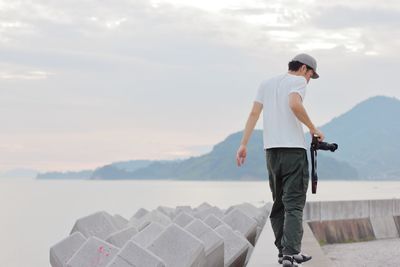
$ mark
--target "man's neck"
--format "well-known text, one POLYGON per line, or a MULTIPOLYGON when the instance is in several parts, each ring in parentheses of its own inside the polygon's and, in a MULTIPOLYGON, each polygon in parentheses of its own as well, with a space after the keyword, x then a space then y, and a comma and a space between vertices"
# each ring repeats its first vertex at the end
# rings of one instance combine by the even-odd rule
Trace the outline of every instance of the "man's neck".
POLYGON ((288 73, 293 75, 300 76, 304 76, 298 71, 293 71, 289 70, 288 73))

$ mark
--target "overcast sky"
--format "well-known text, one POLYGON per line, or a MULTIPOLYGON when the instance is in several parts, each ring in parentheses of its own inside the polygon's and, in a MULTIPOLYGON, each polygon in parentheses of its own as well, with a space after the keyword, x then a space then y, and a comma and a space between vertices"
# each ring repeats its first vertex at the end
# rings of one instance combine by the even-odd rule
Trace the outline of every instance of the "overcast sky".
MULTIPOLYGON (((400 55, 400 1, 363 1, 223 0, 159 0, 155 1, 135 0, 75 0, 53 1, 49 0, 19 1, 0 0, 0 171, 21 167, 42 170, 75 170, 92 168, 118 160, 143 159, 174 159, 198 155, 209 151, 229 134, 243 129, 259 83, 264 79, 286 71, 288 62, 296 53, 307 52, 317 59, 320 79, 310 81, 305 101, 311 119, 318 125, 323 125, 365 99, 375 95, 400 96, 397 79, 400 55)), ((261 120, 257 127, 262 128, 261 120)))

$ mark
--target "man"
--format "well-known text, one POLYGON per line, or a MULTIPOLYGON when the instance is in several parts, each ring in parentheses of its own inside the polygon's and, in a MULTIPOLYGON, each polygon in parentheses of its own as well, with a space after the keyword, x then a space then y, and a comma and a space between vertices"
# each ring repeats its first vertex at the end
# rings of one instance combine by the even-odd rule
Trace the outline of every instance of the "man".
POLYGON ((301 242, 303 234, 302 222, 303 212, 306 200, 306 194, 308 186, 309 176, 307 153, 307 148, 302 123, 306 125, 312 135, 317 135, 320 142, 324 139, 323 133, 317 129, 311 121, 302 103, 306 93, 306 87, 311 78, 318 79, 316 59, 306 54, 298 54, 288 64, 288 72, 262 82, 257 91, 253 107, 247 121, 239 149, 236 156, 238 166, 244 164, 247 152, 247 144, 261 112, 263 109, 263 139, 269 178, 269 183, 274 202, 269 216, 275 237, 275 244, 279 251, 278 260, 285 267, 298 266, 297 264, 310 260, 311 257, 301 253, 301 242))

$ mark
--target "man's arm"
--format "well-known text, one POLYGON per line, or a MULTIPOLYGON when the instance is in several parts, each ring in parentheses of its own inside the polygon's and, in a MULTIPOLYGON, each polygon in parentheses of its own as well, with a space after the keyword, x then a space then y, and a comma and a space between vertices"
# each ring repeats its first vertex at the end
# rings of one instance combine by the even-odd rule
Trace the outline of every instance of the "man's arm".
POLYGON ((245 127, 243 135, 241 142, 241 145, 247 146, 248 142, 253 131, 261 113, 263 106, 262 104, 258 102, 254 102, 252 109, 248 117, 245 127))
POLYGON ((324 137, 323 133, 317 129, 311 121, 302 103, 302 99, 300 95, 300 94, 294 92, 289 94, 289 105, 294 114, 297 118, 300 121, 305 125, 307 126, 309 130, 311 135, 315 135, 314 134, 319 136, 319 141, 323 141, 324 137))
POLYGON ((236 158, 238 167, 242 165, 240 164, 243 164, 246 157, 247 152, 247 148, 246 147, 257 122, 261 113, 263 106, 261 103, 255 101, 253 105, 252 109, 247 120, 243 135, 240 146, 237 152, 236 158))

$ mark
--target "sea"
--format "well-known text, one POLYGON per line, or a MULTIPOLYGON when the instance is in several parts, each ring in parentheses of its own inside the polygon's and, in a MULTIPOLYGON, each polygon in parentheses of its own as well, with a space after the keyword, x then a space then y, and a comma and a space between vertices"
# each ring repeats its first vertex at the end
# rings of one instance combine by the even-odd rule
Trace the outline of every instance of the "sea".
MULTIPOLYGON (((273 202, 268 181, 186 181, 164 180, 127 180, 109 181, 87 180, 44 180, 22 179, 9 179, 1 178, 0 186, 0 266, 11 267, 37 267, 50 266, 49 259, 49 250, 51 246, 68 236, 75 222, 79 218, 98 211, 106 211, 113 215, 118 214, 128 219, 140 208, 155 209, 159 206, 175 207, 181 205, 188 205, 195 207, 204 202, 225 209, 232 205, 247 202, 259 207, 268 202, 273 202)), ((317 194, 312 194, 310 186, 307 195, 307 201, 348 200, 383 199, 400 198, 400 182, 388 181, 327 181, 319 180, 317 194)))

